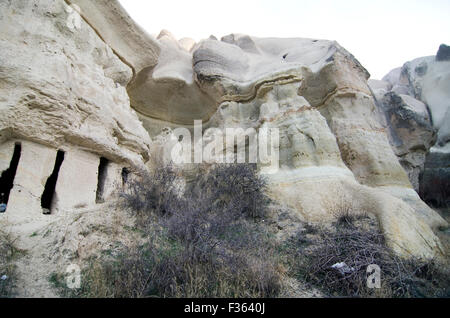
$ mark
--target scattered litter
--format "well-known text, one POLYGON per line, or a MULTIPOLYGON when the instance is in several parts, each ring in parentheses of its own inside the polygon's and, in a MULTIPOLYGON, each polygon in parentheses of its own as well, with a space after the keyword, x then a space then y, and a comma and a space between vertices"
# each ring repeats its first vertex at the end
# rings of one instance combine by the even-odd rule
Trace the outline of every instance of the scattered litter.
POLYGON ((342 275, 348 274, 353 272, 356 270, 352 267, 350 267, 344 262, 340 262, 342 263, 337 263, 331 266, 331 268, 336 269, 342 275))
POLYGON ((0 279, 4 281, 9 278, 8 277, 7 275, 3 275, 3 277, 2 275, 0 279))
POLYGON ((7 205, 5 203, 1 203, 3 204, 0 204, 0 213, 4 213, 6 211, 7 205))

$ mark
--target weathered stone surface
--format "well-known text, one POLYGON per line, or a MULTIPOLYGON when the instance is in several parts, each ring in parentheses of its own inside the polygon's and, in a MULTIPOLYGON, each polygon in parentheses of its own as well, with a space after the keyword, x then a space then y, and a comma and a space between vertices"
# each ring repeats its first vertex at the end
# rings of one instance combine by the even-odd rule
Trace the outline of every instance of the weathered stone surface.
MULTIPOLYGON (((41 199, 46 181, 53 171, 54 163, 56 156, 56 150, 36 143, 23 141, 21 143, 21 153, 19 162, 14 180, 13 187, 9 196, 9 200, 5 216, 18 221, 31 220, 42 215, 43 210, 41 206, 41 199)), ((6 144, 15 144, 11 141, 6 144)))
POLYGON ((446 190, 449 178, 448 162, 441 158, 448 158, 450 137, 450 62, 446 58, 447 46, 441 45, 436 56, 424 57, 405 63, 403 67, 395 69, 383 78, 391 87, 388 91, 378 83, 370 82, 371 87, 378 104, 388 116, 385 125, 389 127, 390 135, 390 140, 402 164, 409 173, 410 179, 416 189, 424 199, 436 205, 444 205, 448 202, 450 194, 446 190), (432 132, 436 130, 436 137, 432 132))
POLYGON ((9 142, 2 143, 0 146, 0 173, 1 173, 8 169, 13 155, 15 143, 11 141, 7 141, 9 142))
MULTIPOLYGON (((212 38, 202 41, 193 48, 193 68, 197 85, 218 104, 216 113, 210 117, 196 117, 198 113, 186 113, 185 120, 206 119, 203 145, 224 139, 225 128, 236 127, 242 128, 242 135, 247 129, 278 128, 280 133, 279 148, 279 162, 274 165, 260 164, 261 172, 269 177, 271 193, 274 198, 298 211, 304 220, 315 222, 325 222, 335 217, 330 211, 328 202, 341 200, 344 195, 359 208, 377 215, 391 245, 400 253, 428 257, 443 252, 439 242, 431 229, 447 224, 442 218, 422 203, 419 197, 411 194, 411 184, 390 145, 386 131, 378 119, 380 112, 367 85, 368 73, 353 56, 335 42, 304 39, 264 39, 241 35, 229 35, 219 40, 212 38), (341 190, 341 194, 331 195, 333 191, 341 190), (408 218, 411 223, 407 226, 403 218, 408 218)), ((157 135, 159 153, 167 155, 178 140, 178 136, 172 136, 173 123, 167 122, 168 129, 157 135)), ((423 105, 403 96, 406 101, 404 113, 417 112, 422 118, 421 124, 427 122, 423 105)), ((233 146, 224 143, 217 146, 218 154, 214 160, 223 160, 223 154, 233 146)), ((150 119, 145 126, 152 126, 152 136, 156 133, 155 126, 162 127, 161 123, 150 119)), ((177 106, 173 104, 166 107, 166 119, 177 106)), ((195 166, 189 166, 189 175, 195 175, 195 166)), ((386 90, 393 88, 390 83, 382 83, 386 90)), ((412 141, 408 146, 417 147, 412 141)), ((415 162, 421 159, 409 158, 415 162)), ((240 155, 237 148, 235 155, 240 155)))
MULTIPOLYGON (((273 198, 295 210, 301 220, 309 222, 330 222, 336 217, 333 213, 342 202, 352 205, 355 211, 366 211, 377 216, 387 236, 388 242, 398 253, 429 257, 443 252, 439 241, 431 229, 446 224, 439 216, 422 202, 412 189, 399 183, 395 176, 387 174, 376 180, 376 171, 360 171, 354 166, 346 164, 337 138, 320 109, 312 107, 304 97, 297 95, 302 82, 287 84, 283 83, 274 85, 258 92, 257 98, 247 102, 223 102, 216 113, 208 123, 210 128, 204 133, 209 142, 228 127, 254 128, 258 130, 262 128, 278 128, 280 135, 279 145, 280 157, 275 167, 260 165, 262 174, 268 178, 270 193, 273 198), (380 182, 377 188, 361 185, 366 179, 358 179, 356 173, 380 182), (407 226, 405 219, 411 220, 407 226)), ((384 158, 371 159, 379 165, 389 153, 393 161, 399 166, 386 139, 378 139, 379 144, 372 145, 377 134, 382 134, 382 130, 369 136, 361 136, 360 154, 369 146, 374 147, 365 158, 366 160, 379 151, 384 154, 384 158)), ((177 136, 170 137, 171 131, 166 131, 163 144, 168 145, 177 141, 177 136)), ((399 173, 408 185, 406 175, 400 167, 399 173)), ((349 147, 356 147, 354 140, 348 140, 349 147)), ((227 145, 219 149, 220 155, 227 150, 227 145)), ((378 166, 381 174, 383 168, 378 166)), ((360 161, 361 169, 364 163, 360 161)))
POLYGON ((71 209, 87 207, 95 204, 96 196, 98 175, 99 159, 96 155, 82 151, 72 150, 65 153, 64 160, 61 166, 56 184, 54 201, 52 205, 52 210, 61 210, 66 211, 71 209))
POLYGON ((114 51, 128 66, 132 67, 135 75, 145 68, 156 66, 160 54, 160 48, 155 38, 148 34, 138 25, 134 22, 122 7, 118 1, 102 0, 90 1, 92 0, 67 0, 66 3, 77 5, 81 10, 81 15, 89 24, 114 51))
POLYGON ((416 191, 419 192, 419 177, 424 168, 426 156, 429 150, 436 141, 436 131, 432 125, 427 106, 419 100, 407 95, 399 95, 392 91, 386 91, 385 88, 376 88, 376 86, 371 86, 372 90, 379 106, 381 111, 380 120, 387 129, 389 133, 390 142, 401 164, 408 174, 409 179, 416 191))
MULTIPOLYGON (((449 127, 450 89, 450 61, 437 61, 434 56, 415 59, 406 63, 401 69, 399 77, 391 76, 390 83, 394 86, 402 86, 406 87, 409 95, 423 102, 428 106, 432 119, 433 125, 438 131, 438 142, 442 147, 449 139, 449 127)), ((399 72, 395 69, 394 74, 399 72)))
POLYGON ((114 196, 118 194, 116 193, 123 188, 122 171, 123 167, 116 163, 112 162, 108 162, 105 168, 104 180, 102 181, 99 179, 98 181, 102 183, 101 193, 97 196, 98 202, 96 203, 102 203, 114 199, 114 196))
POLYGON ((76 145, 118 161, 127 161, 134 165, 142 165, 148 160, 150 139, 134 112, 130 107, 125 85, 130 79, 132 75, 130 68, 119 59, 88 24, 81 20, 79 28, 70 28, 67 22, 71 14, 66 11, 68 7, 63 0, 43 1, 33 5, 26 1, 0 2, 0 82, 0 141, 15 138, 30 140, 57 148, 67 144, 76 145))
POLYGON ((135 79, 128 87, 128 92, 130 96, 132 106, 144 117, 155 120, 160 120, 181 125, 192 125, 193 119, 207 120, 216 110, 217 103, 209 96, 205 93, 201 91, 195 81, 195 75, 192 66, 192 54, 180 45, 176 39, 166 31, 162 31, 158 37, 158 43, 161 49, 161 53, 158 63, 155 67, 149 67, 144 69, 138 73, 135 79))

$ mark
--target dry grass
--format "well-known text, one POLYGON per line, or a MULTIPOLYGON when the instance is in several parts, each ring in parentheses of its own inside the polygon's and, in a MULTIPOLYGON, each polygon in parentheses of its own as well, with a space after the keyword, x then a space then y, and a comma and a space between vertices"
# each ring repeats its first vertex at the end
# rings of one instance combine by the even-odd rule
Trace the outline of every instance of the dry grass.
POLYGON ((16 276, 16 271, 15 267, 13 263, 14 258, 21 252, 15 247, 14 242, 10 235, 0 232, 0 298, 10 297, 14 297, 14 291, 16 276), (2 280, 1 278, 5 275, 6 279, 2 280))
POLYGON ((198 243, 187 244, 185 240, 173 237, 167 231, 157 227, 153 227, 145 245, 126 250, 116 257, 99 258, 91 260, 82 273, 82 286, 81 290, 71 291, 63 288, 64 276, 53 278, 55 286, 60 288, 64 296, 75 297, 124 297, 128 298, 161 297, 276 297, 280 289, 280 275, 277 270, 275 251, 270 245, 269 236, 265 233, 256 234, 255 230, 241 224, 241 228, 230 228, 230 233, 225 233, 223 238, 218 240, 218 245, 208 251, 198 250, 194 253, 187 247, 199 248, 198 243), (259 247, 260 243, 268 245, 259 247), (254 237, 258 235, 263 237, 254 237))
POLYGON ((266 215, 267 198, 264 193, 265 181, 259 178, 253 166, 226 166, 205 168, 198 179, 188 186, 182 196, 175 187, 177 176, 171 167, 160 169, 154 174, 132 182, 127 192, 122 195, 124 208, 137 218, 137 227, 145 236, 145 244, 124 250, 118 255, 92 259, 82 272, 82 289, 75 291, 66 291, 60 282, 64 278, 54 274, 52 281, 66 296, 89 297, 277 297, 283 289, 282 282, 285 276, 295 277, 300 283, 313 285, 329 296, 348 297, 449 297, 450 275, 436 263, 400 259, 388 248, 376 220, 368 215, 355 212, 349 201, 344 200, 331 209, 337 220, 332 226, 321 227, 311 224, 305 224, 302 231, 283 243, 278 242, 261 218, 266 215), (381 289, 367 289, 367 265, 376 264, 381 268, 381 289), (344 261, 352 270, 343 275, 330 266, 344 261))
POLYGON ((398 257, 386 246, 384 238, 378 227, 376 220, 365 214, 358 215, 347 209, 343 209, 332 227, 316 227, 314 240, 304 240, 305 233, 301 232, 288 243, 288 249, 294 254, 297 261, 291 263, 294 275, 317 287, 330 296, 345 297, 450 297, 450 278, 448 271, 434 261, 406 260, 398 257), (367 287, 367 267, 372 264, 377 264, 381 270, 381 289, 371 289, 367 287), (348 273, 343 274, 332 268, 332 265, 343 262, 351 269, 348 273))
POLYGON ((82 288, 76 292, 64 290, 61 283, 63 277, 53 276, 51 280, 68 296, 89 297, 277 297, 281 287, 281 281, 274 237, 258 219, 265 214, 266 199, 265 194, 265 181, 259 178, 254 167, 243 165, 230 165, 205 169, 201 177, 187 188, 181 197, 173 185, 177 175, 171 167, 167 167, 132 183, 126 193, 122 194, 124 208, 138 219, 137 225, 146 236, 146 244, 124 251, 118 256, 113 258, 93 259, 83 272, 82 288))

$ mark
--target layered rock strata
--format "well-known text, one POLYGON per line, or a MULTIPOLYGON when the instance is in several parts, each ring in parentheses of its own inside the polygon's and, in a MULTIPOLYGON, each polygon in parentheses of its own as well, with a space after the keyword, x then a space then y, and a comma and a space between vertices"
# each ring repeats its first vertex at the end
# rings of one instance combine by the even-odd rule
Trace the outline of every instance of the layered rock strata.
MULTIPOLYGON (((180 141, 176 127, 192 133, 194 121, 203 123, 202 136, 194 136, 192 144, 219 140, 216 155, 231 150, 239 157, 239 148, 223 139, 223 130, 240 127, 237 138, 245 141, 248 129, 258 134, 263 129, 279 131, 279 138, 271 143, 271 150, 279 149, 279 159, 269 165, 259 162, 260 173, 268 177, 270 196, 294 210, 302 221, 324 223, 334 220, 343 203, 350 205, 354 211, 371 213, 377 216, 388 243, 399 254, 430 258, 445 253, 434 231, 448 224, 420 200, 390 145, 386 129, 378 120, 379 112, 367 84, 369 75, 356 59, 336 42, 323 40, 262 38, 233 34, 218 40, 214 37, 195 43, 188 39, 178 41, 165 30, 156 37, 145 34, 129 17, 116 1, 46 0, 32 6, 23 1, 1 4, 1 50, 0 79, 1 83, 0 118, 1 147, 0 168, 13 171, 16 146, 20 145, 21 155, 14 178, 6 217, 23 214, 30 218, 37 213, 63 211, 96 204, 106 199, 114 183, 120 186, 126 182, 129 171, 126 166, 152 169, 160 156, 170 152, 180 141), (82 14, 78 28, 76 23, 75 3, 82 14), (34 201, 29 210, 19 206, 25 200, 34 201), (53 186, 51 203, 42 199, 53 186)), ((180 165, 187 175, 196 175, 196 164, 180 165)))

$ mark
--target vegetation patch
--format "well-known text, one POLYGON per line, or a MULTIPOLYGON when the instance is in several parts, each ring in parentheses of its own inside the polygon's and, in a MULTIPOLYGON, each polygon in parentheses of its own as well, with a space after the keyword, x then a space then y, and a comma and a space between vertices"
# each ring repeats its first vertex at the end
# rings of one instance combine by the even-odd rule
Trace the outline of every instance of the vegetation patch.
POLYGON ((22 251, 21 251, 15 247, 14 242, 10 235, 5 234, 0 231, 0 298, 6 298, 14 296, 14 291, 16 279, 16 268, 13 262, 16 257, 20 255, 22 251))
POLYGON ((66 297, 278 297, 283 291, 285 278, 296 278, 301 285, 309 285, 332 297, 449 297, 450 276, 445 267, 434 261, 407 260, 397 257, 387 246, 375 218, 363 213, 356 213, 347 201, 329 210, 336 220, 333 224, 320 226, 306 223, 298 233, 283 242, 278 241, 275 235, 278 228, 263 220, 269 215, 267 209, 271 202, 265 194, 266 184, 252 165, 224 165, 218 166, 203 166, 198 178, 187 184, 182 184, 176 171, 170 167, 159 169, 151 175, 142 174, 141 178, 129 181, 129 187, 121 196, 121 207, 137 220, 133 231, 141 234, 144 242, 133 247, 123 248, 89 259, 81 274, 81 289, 70 290, 65 287, 65 275, 54 273, 49 279, 66 297), (367 284, 369 274, 367 270, 370 265, 377 265, 380 269, 380 288, 369 288, 367 284))
POLYGON ((284 247, 294 256, 291 260, 291 274, 319 289, 329 296, 342 297, 450 297, 450 278, 448 269, 435 261, 426 261, 414 259, 405 260, 395 255, 392 250, 387 247, 383 236, 379 229, 376 220, 365 214, 353 214, 345 210, 331 227, 316 227, 314 239, 305 244, 304 233, 302 232, 291 238, 284 247), (369 288, 367 283, 369 276, 374 272, 367 267, 374 264, 380 268, 380 288, 369 288))
POLYGON ((186 186, 182 196, 177 187, 177 174, 170 166, 131 182, 128 191, 122 194, 123 208, 136 217, 139 230, 145 233, 146 243, 124 251, 115 257, 107 257, 92 259, 82 272, 82 287, 78 290, 66 290, 63 286, 64 275, 54 274, 50 281, 67 296, 88 297, 277 297, 281 286, 279 269, 280 265, 277 256, 276 241, 261 219, 265 214, 268 200, 264 193, 265 181, 259 177, 254 166, 246 165, 231 165, 223 167, 205 167, 201 178, 186 186))

